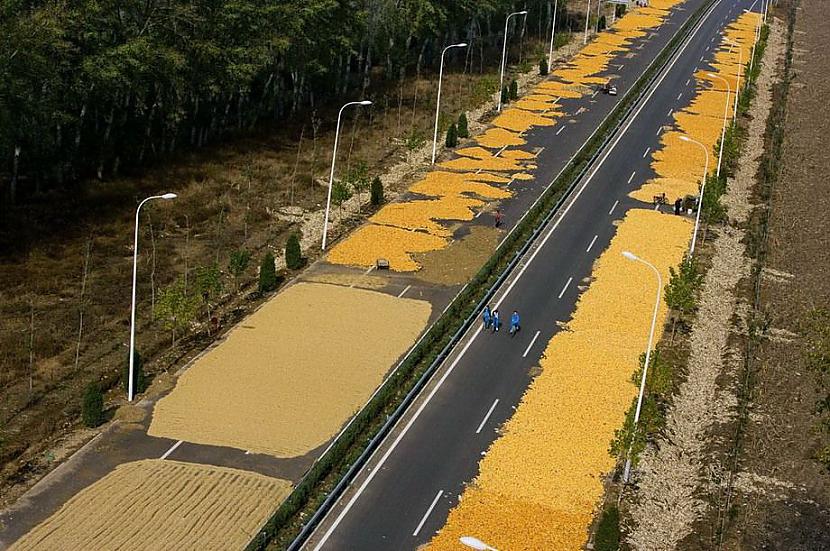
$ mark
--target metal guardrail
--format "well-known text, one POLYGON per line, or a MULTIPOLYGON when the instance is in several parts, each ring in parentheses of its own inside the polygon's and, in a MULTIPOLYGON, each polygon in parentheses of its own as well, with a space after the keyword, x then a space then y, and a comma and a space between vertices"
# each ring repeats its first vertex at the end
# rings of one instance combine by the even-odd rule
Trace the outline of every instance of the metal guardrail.
MULTIPOLYGON (((580 163, 585 162, 584 166, 567 187, 559 198, 504 268, 496 280, 488 289, 462 324, 419 378, 341 478, 308 520, 288 547, 288 551, 298 551, 307 540, 330 509, 409 408, 417 396, 477 320, 483 307, 495 296, 521 260, 537 242, 539 236, 558 213, 626 122, 667 66, 678 53, 684 41, 689 39, 692 29, 702 21, 704 14, 711 10, 721 0, 707 0, 684 24, 680 30, 653 60, 628 92, 624 95, 620 104, 605 117, 580 149, 545 189, 508 234, 499 248, 509 249, 512 245, 511 239, 521 228, 525 217, 539 206, 541 202, 562 191, 554 188, 563 174, 580 163), (605 137, 599 145, 592 143, 598 132, 614 117, 620 117, 613 127, 604 130, 605 137), (597 147, 587 161, 575 161, 593 147, 597 147)), ((247 549, 260 549, 269 542, 261 529, 248 545, 247 549)), ((350 421, 315 463, 319 462, 351 425, 350 421)), ((394 370, 378 388, 364 407, 368 406, 372 399, 394 376, 394 370)), ((450 303, 447 309, 463 294, 463 287, 450 303)), ((491 258, 507 253, 498 249, 491 258)), ((420 341, 410 349, 407 357, 419 346, 420 341)), ((440 318, 421 337, 428 334, 440 318)), ((352 419, 360 416, 360 411, 352 419)), ((404 363, 403 359, 396 370, 404 363)))

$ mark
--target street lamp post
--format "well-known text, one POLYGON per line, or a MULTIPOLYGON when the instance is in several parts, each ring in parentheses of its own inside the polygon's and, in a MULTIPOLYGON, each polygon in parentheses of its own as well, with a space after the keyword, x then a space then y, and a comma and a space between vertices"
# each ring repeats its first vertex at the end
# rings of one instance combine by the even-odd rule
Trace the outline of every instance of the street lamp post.
POLYGON ((509 19, 516 15, 526 15, 528 10, 524 10, 511 13, 506 17, 505 24, 503 47, 503 51, 500 75, 500 84, 498 94, 498 104, 497 111, 500 112, 502 105, 502 98, 503 82, 506 60, 506 48, 509 19))
POLYGON ((586 11, 586 15, 585 28, 584 35, 583 44, 587 44, 588 30, 589 23, 590 9, 590 0, 588 0, 588 3, 586 11))
POLYGON ((332 156, 332 161, 329 184, 328 187, 327 198, 321 248, 324 252, 327 242, 327 232, 329 217, 332 189, 338 141, 339 141, 339 132, 341 123, 341 119, 343 111, 347 106, 358 105, 367 106, 373 103, 368 100, 356 101, 345 103, 339 111, 338 115, 335 138, 332 156))
POLYGON ((685 135, 681 135, 680 139, 697 145, 704 151, 705 157, 705 165, 702 182, 700 188, 697 210, 694 230, 689 253, 689 258, 693 255, 696 243, 696 239, 698 231, 700 219, 700 215, 703 207, 703 200, 706 181, 708 174, 709 152, 704 144, 685 135))
POLYGON ((464 545, 470 548, 474 549, 478 551, 499 551, 485 543, 479 539, 475 537, 469 536, 462 536, 459 541, 464 545))
POLYGON ((738 93, 740 89, 740 85, 742 70, 742 49, 739 43, 728 39, 725 41, 738 49, 738 60, 739 60, 736 73, 736 82, 735 95, 733 117, 733 121, 737 121, 738 93))
POLYGON ((436 155, 437 139, 441 93, 441 87, 444 62, 444 54, 451 48, 462 47, 466 47, 467 43, 457 43, 459 44, 450 45, 444 48, 441 55, 441 58, 439 74, 438 93, 437 98, 434 131, 434 136, 432 154, 432 164, 434 164, 436 155))
POLYGON ((628 251, 623 251, 622 255, 629 260, 641 262, 653 270, 657 277, 657 286, 655 302, 650 331, 648 341, 644 366, 639 390, 639 394, 632 429, 632 441, 628 450, 624 469, 623 482, 628 483, 630 474, 631 460, 631 453, 642 404, 647 374, 658 312, 663 284, 661 275, 655 266, 628 251))
POLYGON ((716 175, 718 178, 721 170, 722 159, 725 137, 726 123, 728 118, 729 104, 731 89, 728 81, 724 78, 713 73, 706 73, 709 77, 722 80, 726 85, 727 89, 727 93, 724 112, 722 130, 716 175))
POLYGON ((555 29, 556 23, 556 19, 558 4, 558 0, 555 0, 554 5, 552 20, 552 25, 550 45, 549 53, 548 66, 548 71, 551 72, 554 45, 555 29))
POLYGON ((140 202, 136 210, 135 219, 134 244, 132 283, 131 316, 130 327, 130 333, 128 381, 128 401, 131 402, 135 397, 134 378, 135 334, 136 291, 137 277, 138 237, 139 223, 139 215, 142 206, 149 201, 158 199, 171 200, 178 196, 174 193, 164 193, 166 194, 151 196, 146 198, 140 202))

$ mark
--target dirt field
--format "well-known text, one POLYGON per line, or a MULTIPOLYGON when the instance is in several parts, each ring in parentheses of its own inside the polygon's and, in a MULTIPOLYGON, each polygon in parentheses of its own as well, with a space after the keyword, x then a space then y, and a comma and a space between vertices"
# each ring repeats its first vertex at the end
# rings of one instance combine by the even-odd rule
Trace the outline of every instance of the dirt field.
MULTIPOLYGON (((817 450, 828 439, 818 431, 815 404, 818 398, 815 375, 804 366, 804 343, 799 337, 800 327, 813 307, 830 305, 830 234, 827 227, 830 193, 826 183, 826 153, 830 147, 827 130, 830 120, 823 91, 830 89, 830 38, 823 20, 826 5, 812 0, 798 2, 793 49, 793 79, 787 101, 781 175, 773 188, 767 263, 762 277, 760 310, 767 316, 768 330, 757 355, 749 422, 740 455, 733 515, 726 524, 724 549, 830 550, 830 472, 816 461, 817 450)), ((775 12, 785 19, 788 2, 782 2, 775 12)))
POLYGON ((225 340, 202 357, 180 377, 174 390, 156 405, 148 434, 197 443, 231 447, 283 457, 302 456, 330 439, 359 407, 363 405, 398 357, 402 355, 426 325, 431 308, 428 302, 396 297, 367 290, 315 283, 296 283, 270 301, 231 332, 225 340))
POLYGON ((271 512, 273 505, 289 494, 291 488, 289 482, 239 470, 160 460, 146 460, 120 465, 115 471, 78 494, 53 515, 13 545, 9 551, 51 551, 59 549, 95 550, 116 549, 127 551, 171 549, 225 550, 242 548, 271 512))

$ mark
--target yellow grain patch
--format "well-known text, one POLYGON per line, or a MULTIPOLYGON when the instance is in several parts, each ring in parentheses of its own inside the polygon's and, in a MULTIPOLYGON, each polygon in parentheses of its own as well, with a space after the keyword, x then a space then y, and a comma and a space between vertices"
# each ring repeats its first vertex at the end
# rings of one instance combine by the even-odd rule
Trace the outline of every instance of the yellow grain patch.
POLYGON ((268 477, 255 473, 226 468, 163 460, 143 460, 119 465, 114 471, 74 496, 56 512, 13 545, 9 551, 96 550, 137 550, 186 549, 214 550, 242 549, 278 503, 288 495, 291 487, 288 481, 268 477))
POLYGON ((501 157, 491 157, 488 159, 478 159, 463 157, 459 157, 454 159, 440 163, 440 166, 447 169, 468 171, 475 170, 501 172, 521 170, 522 166, 512 160, 501 157))
POLYGON ((417 182, 410 188, 410 192, 436 197, 468 195, 490 199, 502 199, 511 196, 511 192, 507 189, 497 187, 485 182, 507 183, 510 179, 485 173, 460 173, 435 171, 427 174, 425 178, 417 182))
POLYGON ((534 89, 534 93, 542 95, 545 94, 555 99, 557 97, 569 99, 577 99, 588 93, 588 88, 581 86, 576 86, 572 84, 554 81, 546 81, 541 83, 534 89))
POLYGON ((516 108, 508 108, 494 119, 492 125, 516 132, 525 132, 536 126, 552 126, 555 118, 538 114, 528 111, 516 108))
MULTIPOLYGON (((692 223, 686 219, 644 209, 628 211, 609 247, 597 261, 593 273, 594 280, 580 298, 568 331, 558 332, 548 344, 541 361, 541 374, 534 379, 514 414, 480 463, 480 473, 449 517, 448 524, 432 542, 430 549, 457 549, 457 534, 485 534, 489 544, 500 549, 579 549, 585 542, 589 520, 603 495, 602 475, 613 468, 614 462, 607 449, 637 390, 630 379, 646 346, 656 284, 654 275, 647 267, 622 258, 621 251, 629 250, 644 257, 658 268, 667 282, 669 267, 677 265, 687 247, 692 223)), ((665 321, 666 307, 660 304, 658 327, 665 321)))
POLYGON ((670 203, 672 203, 678 198, 682 198, 689 194, 693 195, 698 193, 699 189, 699 184, 695 181, 672 178, 655 178, 648 181, 638 189, 630 193, 629 196, 635 199, 646 202, 653 202, 653 197, 665 193, 670 203))
POLYGON ((511 176, 515 180, 521 180, 526 181, 531 180, 535 177, 531 174, 527 173, 516 173, 511 176))
POLYGON ((454 197, 443 197, 432 200, 419 200, 390 204, 371 217, 371 221, 377 224, 392 226, 413 230, 423 230, 433 235, 448 237, 452 234, 450 229, 435 221, 440 220, 456 220, 461 221, 472 220, 474 215, 473 208, 483 205, 482 200, 461 196, 454 197))
POLYGON ((512 132, 503 128, 495 127, 489 129, 480 136, 475 139, 479 145, 490 148, 500 148, 506 146, 520 146, 526 144, 526 140, 520 137, 517 132, 512 132))
POLYGON ((365 402, 394 362, 412 344, 426 324, 431 308, 428 302, 399 298, 368 290, 313 283, 298 283, 281 292, 230 332, 224 341, 200 358, 180 377, 174 390, 156 404, 149 435, 203 444, 232 447, 282 457, 302 456, 327 442, 365 402))
POLYGON ((375 266, 378 257, 389 260, 391 270, 405 272, 418 270, 419 266, 412 258, 412 254, 437 250, 445 247, 449 243, 445 238, 425 233, 393 227, 368 224, 357 229, 346 239, 332 248, 327 257, 328 261, 334 264, 368 267, 375 266))

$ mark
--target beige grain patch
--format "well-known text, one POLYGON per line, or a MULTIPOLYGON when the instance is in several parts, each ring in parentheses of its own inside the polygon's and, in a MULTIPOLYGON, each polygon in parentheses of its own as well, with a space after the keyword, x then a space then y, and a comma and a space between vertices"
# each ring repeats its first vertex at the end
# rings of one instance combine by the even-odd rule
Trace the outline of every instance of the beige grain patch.
POLYGON ((398 357, 411 345, 427 323, 431 308, 428 302, 395 297, 367 290, 314 283, 300 283, 289 287, 234 329, 225 341, 207 353, 181 376, 174 390, 157 403, 149 431, 150 435, 203 444, 232 447, 282 457, 304 455, 328 441, 368 398, 398 357))
POLYGON ((13 545, 9 551, 96 550, 145 550, 178 549, 221 550, 243 548, 278 503, 288 495, 292 485, 287 481, 240 470, 162 460, 144 460, 120 465, 111 473, 79 493, 67 502, 56 512, 13 545))
POLYGON ((492 254, 503 235, 501 231, 491 227, 473 226, 469 234, 458 240, 454 241, 448 248, 415 256, 422 269, 416 273, 416 277, 427 282, 445 285, 455 285, 468 282, 477 273, 492 254))

